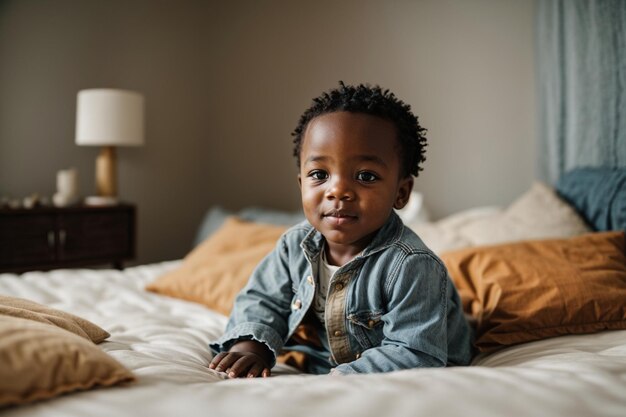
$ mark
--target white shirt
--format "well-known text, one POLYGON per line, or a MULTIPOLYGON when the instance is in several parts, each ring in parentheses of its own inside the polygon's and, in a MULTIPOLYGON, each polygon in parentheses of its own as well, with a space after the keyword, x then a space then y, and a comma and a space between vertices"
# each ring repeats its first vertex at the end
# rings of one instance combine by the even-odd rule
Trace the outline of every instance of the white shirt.
POLYGON ((328 292, 330 282, 335 273, 339 268, 339 266, 330 265, 327 260, 325 247, 320 251, 320 257, 317 276, 318 280, 318 284, 313 302, 313 308, 316 316, 325 327, 325 308, 328 292))

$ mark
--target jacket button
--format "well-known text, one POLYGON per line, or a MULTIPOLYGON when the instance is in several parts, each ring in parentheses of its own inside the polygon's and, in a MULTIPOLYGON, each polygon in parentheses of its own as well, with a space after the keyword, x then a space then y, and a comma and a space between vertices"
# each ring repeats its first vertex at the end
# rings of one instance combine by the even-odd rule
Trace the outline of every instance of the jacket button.
POLYGON ((338 330, 337 329, 334 333, 334 336, 338 337, 342 336, 342 332, 338 330))
POLYGON ((341 291, 343 288, 343 284, 341 283, 336 283, 335 286, 335 290, 337 291, 341 291))
POLYGON ((292 306, 295 309, 300 309, 302 307, 302 303, 299 299, 295 301, 292 306))
POLYGON ((368 322, 368 326, 371 328, 372 328, 375 326, 376 322, 373 320, 369 320, 368 322))
POLYGON ((307 279, 306 277, 308 283, 312 285, 314 284, 314 282, 313 277, 309 275, 308 277, 307 275, 307 279))
POLYGON ((361 353, 356 353, 355 358, 358 359, 361 357, 361 353))

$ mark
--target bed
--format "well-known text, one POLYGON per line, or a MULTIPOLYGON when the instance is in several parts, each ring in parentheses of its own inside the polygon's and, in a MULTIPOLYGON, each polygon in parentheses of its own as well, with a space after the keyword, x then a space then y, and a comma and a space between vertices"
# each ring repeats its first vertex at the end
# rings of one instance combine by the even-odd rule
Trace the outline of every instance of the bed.
MULTIPOLYGON (((255 225, 265 229, 261 241, 272 241, 283 226, 268 223, 290 223, 296 218, 261 218, 242 214, 236 219, 212 209, 199 231, 198 241, 214 241, 199 252, 203 242, 186 259, 115 270, 73 269, 0 275, 0 294, 21 299, 80 317, 111 334, 95 347, 130 372, 116 382, 68 390, 43 400, 32 399, 0 409, 3 416, 111 416, 227 415, 286 416, 300 415, 419 416, 437 415, 454 416, 625 416, 626 410, 626 284, 623 231, 626 218, 626 175, 623 171, 592 171, 567 175, 554 190, 539 183, 508 207, 484 207, 459 213, 437 222, 425 221, 423 214, 405 213, 405 221, 451 265, 451 274, 472 274, 471 268, 486 277, 513 251, 525 251, 539 257, 559 252, 572 255, 568 260, 581 258, 580 246, 608 247, 608 257, 590 256, 588 262, 607 262, 611 281, 603 281, 599 291, 601 300, 577 305, 576 312, 563 313, 572 321, 551 334, 545 333, 546 320, 526 311, 520 313, 499 301, 493 306, 494 284, 484 280, 478 285, 471 277, 457 282, 468 312, 486 336, 478 339, 480 350, 469 367, 406 370, 384 374, 339 376, 307 375, 286 364, 277 365, 270 379, 231 379, 207 368, 212 356, 206 345, 223 332, 229 305, 224 287, 202 287, 198 293, 176 293, 174 284, 155 289, 155 283, 171 284, 191 275, 208 273, 195 263, 225 248, 214 243, 216 237, 234 235, 223 228, 255 225), (523 328, 511 319, 512 310, 527 322, 540 319, 542 330, 523 328), (220 292, 221 297, 206 296, 207 288, 220 292), (585 317, 576 317, 578 310, 590 309, 585 317), (597 316, 589 323, 589 314, 597 316)), ((564 296, 561 292, 553 298, 531 297, 540 308, 564 296)), ((585 262, 578 268, 585 273, 599 271, 585 262)), ((518 291, 509 298, 499 298, 511 303, 519 298, 518 291)), ((225 265, 211 269, 210 273, 224 273, 225 265)), ((499 282, 515 286, 519 279, 499 282)))

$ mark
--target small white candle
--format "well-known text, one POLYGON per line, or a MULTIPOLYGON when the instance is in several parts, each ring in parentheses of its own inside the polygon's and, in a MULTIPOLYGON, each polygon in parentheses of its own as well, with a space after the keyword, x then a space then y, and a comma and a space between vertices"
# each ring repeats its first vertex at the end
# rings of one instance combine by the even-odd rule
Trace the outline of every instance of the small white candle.
POLYGON ((63 196, 71 198, 77 196, 78 192, 78 174, 76 169, 72 168, 70 169, 62 170, 58 171, 57 176, 57 192, 63 196))

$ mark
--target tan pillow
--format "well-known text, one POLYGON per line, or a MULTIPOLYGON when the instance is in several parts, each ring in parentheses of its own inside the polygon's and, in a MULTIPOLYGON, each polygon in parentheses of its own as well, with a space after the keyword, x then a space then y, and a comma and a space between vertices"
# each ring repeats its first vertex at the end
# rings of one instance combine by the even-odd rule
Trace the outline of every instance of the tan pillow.
POLYGON ((567 239, 529 241, 495 246, 471 248, 441 255, 461 296, 465 311, 477 320, 477 336, 475 344, 482 351, 489 351, 505 346, 566 334, 590 333, 606 329, 626 329, 626 269, 625 240, 623 232, 606 232, 588 234, 567 239))
POLYGON ((243 221, 234 217, 229 217, 219 229, 189 254, 184 260, 181 267, 162 276, 145 288, 150 291, 203 304, 214 310, 226 315, 230 314, 235 296, 244 287, 255 267, 275 246, 275 244, 287 227, 243 221))
POLYGON ((23 318, 57 326, 94 342, 99 343, 108 338, 110 334, 98 326, 83 318, 24 299, 0 295, 0 316, 7 316, 23 318))
POLYGON ((31 320, 7 316, 0 316, 0 407, 49 398, 63 393, 91 388, 97 386, 107 386, 126 381, 132 381, 135 376, 89 340, 57 327, 31 320))

